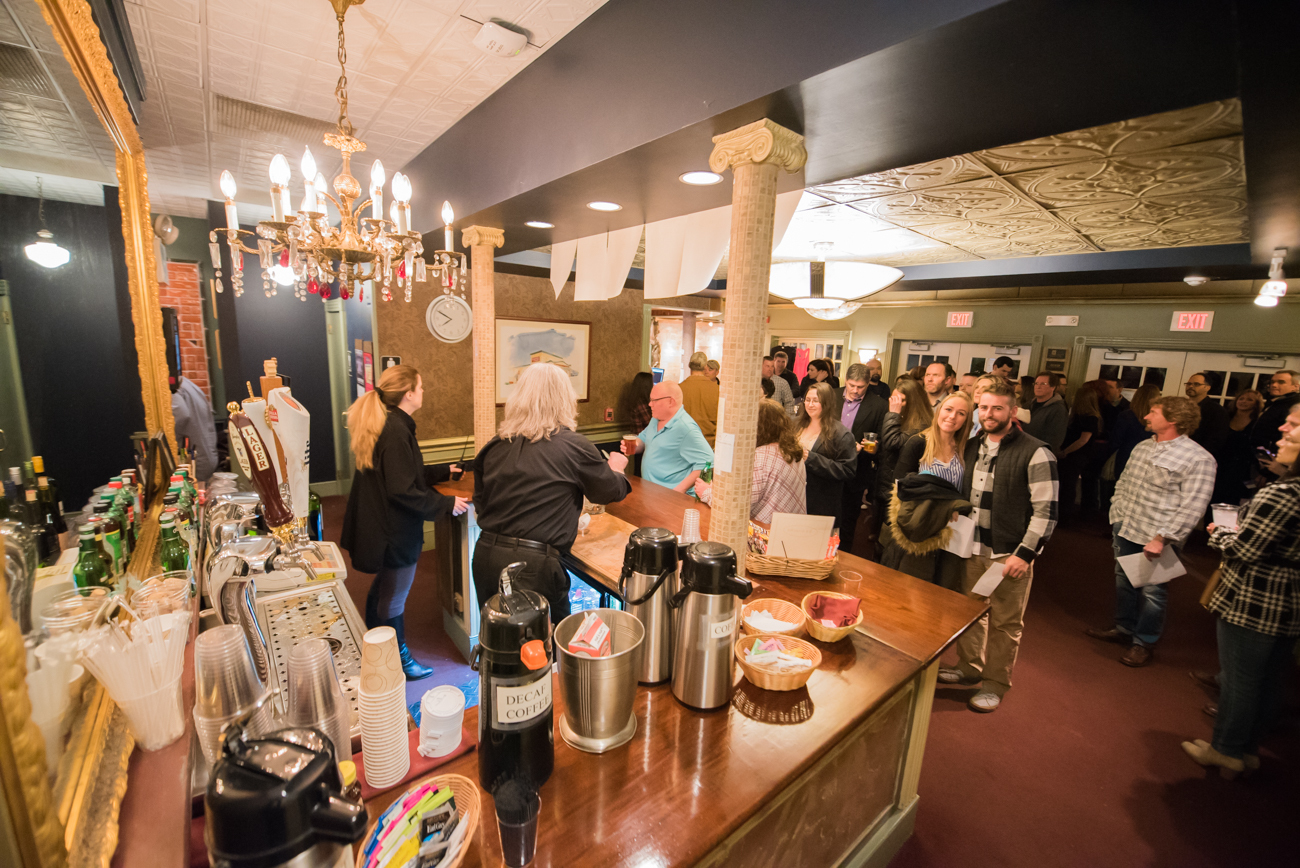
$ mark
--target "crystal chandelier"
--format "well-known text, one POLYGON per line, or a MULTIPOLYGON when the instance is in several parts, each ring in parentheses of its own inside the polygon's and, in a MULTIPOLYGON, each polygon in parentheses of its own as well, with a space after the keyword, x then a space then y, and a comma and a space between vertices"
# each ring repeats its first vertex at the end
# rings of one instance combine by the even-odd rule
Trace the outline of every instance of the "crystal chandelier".
POLYGON ((344 16, 348 8, 365 0, 330 0, 338 21, 338 56, 341 72, 335 91, 340 110, 336 132, 324 135, 324 143, 340 152, 343 164, 332 185, 336 196, 330 194, 308 147, 301 162, 306 191, 297 214, 290 213, 290 165, 282 153, 274 156, 269 167, 272 220, 259 222, 255 231, 240 229, 235 201, 236 183, 229 170, 221 172, 220 185, 225 199, 226 227, 210 232, 210 252, 219 290, 223 291, 219 238, 225 237, 231 256, 231 284, 237 297, 243 294, 243 254, 258 254, 265 295, 277 295, 276 284, 293 285, 296 297, 305 301, 309 292, 327 300, 336 280, 341 298, 364 297, 364 282, 371 281, 382 288, 380 297, 391 302, 394 281, 410 303, 414 281, 426 282, 432 270, 446 292, 466 290, 467 257, 453 250, 453 210, 447 201, 442 206, 445 248, 425 259, 421 233, 410 230, 411 182, 399 171, 390 184, 393 198, 387 220, 383 215, 384 168, 378 159, 371 165, 369 199, 354 206, 362 191, 360 182, 350 174, 352 154, 366 150, 366 144, 354 137, 354 128, 348 117, 344 16), (340 216, 337 226, 329 222, 327 202, 333 204, 340 216), (254 248, 244 243, 243 236, 256 243, 254 248))

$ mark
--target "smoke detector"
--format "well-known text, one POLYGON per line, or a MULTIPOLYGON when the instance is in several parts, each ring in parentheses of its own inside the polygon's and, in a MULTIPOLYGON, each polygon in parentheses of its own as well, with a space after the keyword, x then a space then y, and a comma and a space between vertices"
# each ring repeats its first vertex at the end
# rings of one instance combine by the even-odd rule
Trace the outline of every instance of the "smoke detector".
POLYGON ((1204 285, 1210 281, 1210 278, 1204 276, 1190 275, 1183 279, 1186 284, 1193 287, 1199 287, 1204 285))
POLYGON ((516 32, 494 22, 488 22, 483 24, 479 32, 475 37, 472 44, 481 51, 495 56, 510 57, 518 55, 528 43, 528 38, 526 34, 516 32))

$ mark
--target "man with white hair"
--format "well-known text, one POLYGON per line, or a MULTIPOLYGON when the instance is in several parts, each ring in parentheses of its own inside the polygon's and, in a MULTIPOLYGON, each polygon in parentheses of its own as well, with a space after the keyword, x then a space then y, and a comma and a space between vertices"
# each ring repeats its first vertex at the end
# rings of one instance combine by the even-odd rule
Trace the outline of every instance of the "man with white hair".
POLYGON ((702 470, 713 461, 714 455, 698 426, 682 406, 682 388, 676 383, 666 381, 655 385, 651 390, 650 404, 652 420, 639 435, 634 447, 630 446, 628 440, 622 441, 622 449, 629 456, 644 453, 641 470, 643 479, 689 494, 702 470))

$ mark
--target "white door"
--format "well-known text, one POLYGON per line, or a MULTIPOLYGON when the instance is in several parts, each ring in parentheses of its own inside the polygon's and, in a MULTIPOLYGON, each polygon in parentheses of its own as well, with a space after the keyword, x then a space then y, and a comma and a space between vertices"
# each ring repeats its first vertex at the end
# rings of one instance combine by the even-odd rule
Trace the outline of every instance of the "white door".
POLYGON ((961 348, 961 344, 954 342, 909 341, 902 344, 899 358, 902 363, 894 375, 898 376, 918 366, 923 368, 934 362, 942 362, 950 364, 957 370, 961 348))
POLYGON ((1116 351, 1105 348, 1093 348, 1090 352, 1086 380, 1100 379, 1117 379, 1126 397, 1131 397, 1139 386, 1151 383, 1161 387, 1163 395, 1171 396, 1184 395, 1183 372, 1187 356, 1185 352, 1124 350, 1116 351))
POLYGON ((1225 353, 1187 353, 1183 373, 1180 383, 1185 382, 1191 375, 1202 372, 1208 373, 1211 386, 1210 398, 1217 399, 1227 405, 1241 392, 1251 388, 1259 391, 1268 399, 1268 383, 1276 370, 1300 370, 1300 356, 1252 357, 1243 354, 1225 353))
POLYGON ((857 361, 856 355, 851 359, 846 357, 846 348, 849 338, 849 333, 845 332, 831 333, 791 334, 770 337, 770 353, 781 347, 793 348, 796 357, 789 359, 789 367, 799 378, 805 375, 808 362, 814 359, 830 359, 833 365, 835 376, 842 382, 845 369, 850 364, 857 361))
POLYGON ((997 358, 1005 356, 1011 359, 1013 363, 1012 379, 1034 372, 1029 371, 1030 356, 1032 351, 1032 345, 1015 345, 1009 346, 963 343, 959 345, 958 361, 953 365, 959 377, 969 372, 980 374, 988 372, 997 358))

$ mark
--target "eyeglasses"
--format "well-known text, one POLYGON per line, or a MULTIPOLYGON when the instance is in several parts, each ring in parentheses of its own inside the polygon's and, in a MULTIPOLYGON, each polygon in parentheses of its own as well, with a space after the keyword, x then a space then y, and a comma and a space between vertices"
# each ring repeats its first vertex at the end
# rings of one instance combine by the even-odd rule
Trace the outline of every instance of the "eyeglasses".
POLYGON ((671 396, 662 396, 658 398, 652 398, 648 403, 652 404, 658 401, 667 400, 671 399, 671 396))
POLYGON ((1200 383, 1189 381, 1183 385, 1190 387, 1200 387, 1204 386, 1208 387, 1208 383, 1200 383))

